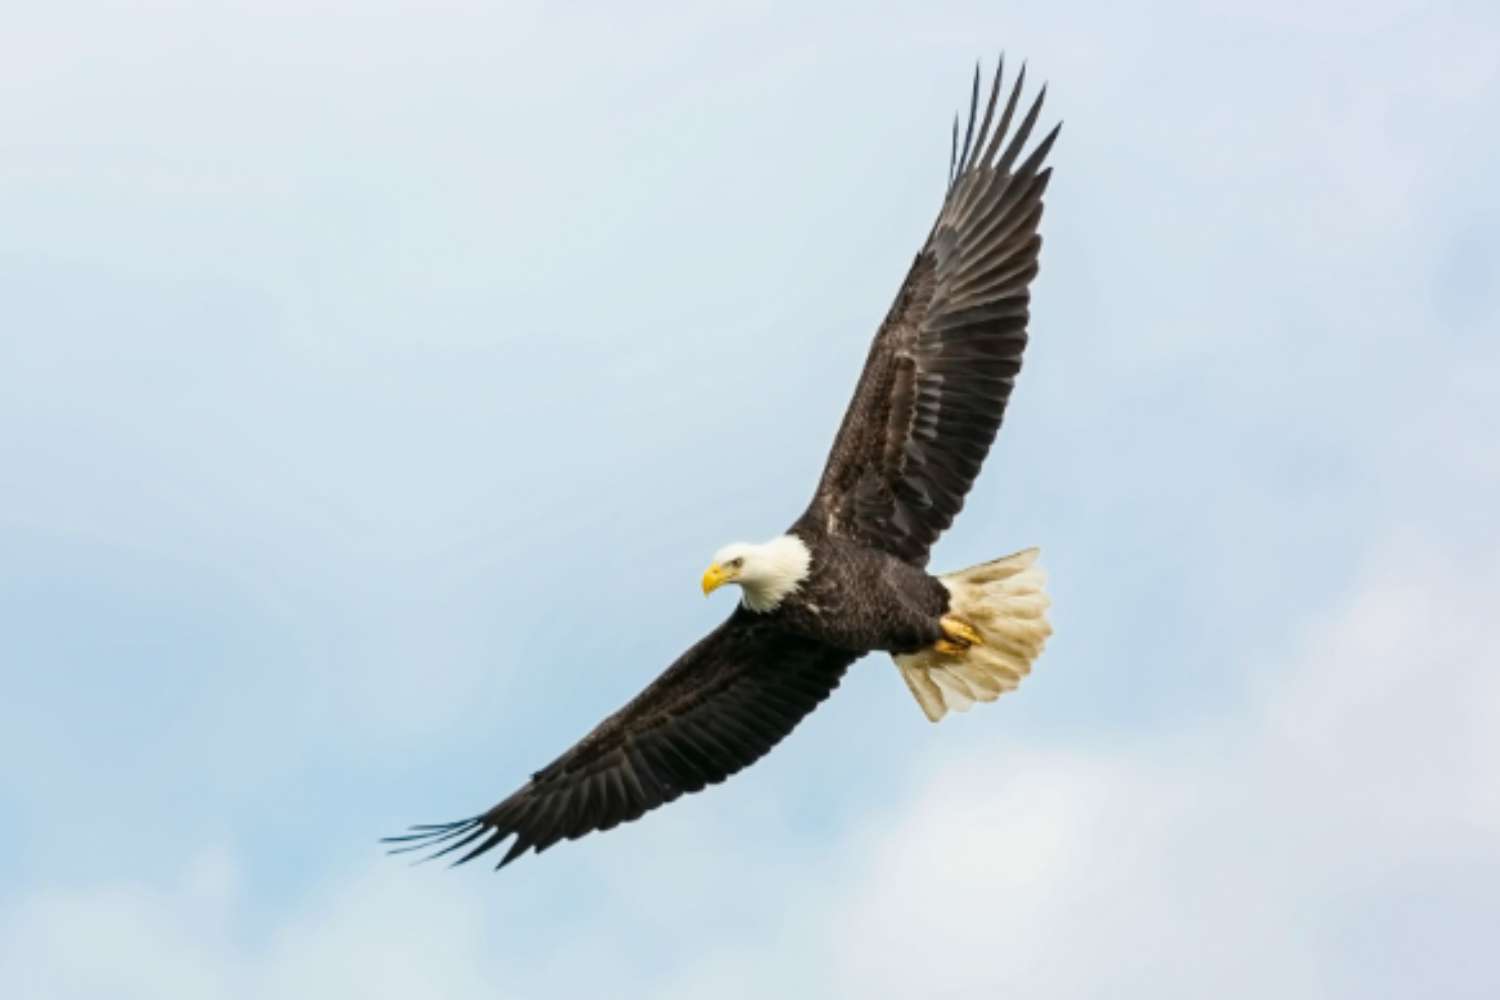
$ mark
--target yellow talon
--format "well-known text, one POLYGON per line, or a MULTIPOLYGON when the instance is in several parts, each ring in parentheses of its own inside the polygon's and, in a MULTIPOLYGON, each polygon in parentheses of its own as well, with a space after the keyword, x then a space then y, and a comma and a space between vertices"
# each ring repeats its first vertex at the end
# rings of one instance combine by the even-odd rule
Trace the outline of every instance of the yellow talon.
MULTIPOLYGON (((979 633, 970 625, 957 617, 945 614, 940 620, 940 626, 950 644, 958 644, 964 649, 977 645, 983 645, 983 640, 979 633)), ((939 640, 938 647, 940 651, 947 652, 942 646, 943 640, 939 640)))
POLYGON ((966 653, 969 647, 965 645, 954 643, 946 639, 938 639, 933 644, 932 648, 938 652, 949 656, 958 657, 966 653))

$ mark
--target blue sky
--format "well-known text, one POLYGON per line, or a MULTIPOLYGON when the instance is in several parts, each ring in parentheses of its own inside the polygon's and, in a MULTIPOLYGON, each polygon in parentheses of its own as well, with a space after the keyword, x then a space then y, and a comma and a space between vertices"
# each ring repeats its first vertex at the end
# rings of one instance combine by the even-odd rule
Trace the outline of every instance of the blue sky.
POLYGON ((1489 944, 1500 921, 1500 613, 1500 352, 1499 15, 1483 4, 1238 4, 929 4, 903 11, 742 3, 715 7, 414 4, 32 5, 0 37, 0 928, 0 965, 23 998, 742 996, 1493 996, 1500 986, 1489 944), (986 473, 933 561, 941 569, 1041 544, 1058 634, 1019 693, 932 727, 884 658, 869 658, 777 753, 733 781, 628 826, 493 873, 406 867, 378 853, 377 836, 488 806, 630 695, 729 609, 695 589, 705 559, 723 542, 779 532, 805 504, 871 336, 939 204, 950 114, 965 98, 973 60, 1003 49, 1050 83, 1048 117, 1062 118, 1027 365, 986 473))

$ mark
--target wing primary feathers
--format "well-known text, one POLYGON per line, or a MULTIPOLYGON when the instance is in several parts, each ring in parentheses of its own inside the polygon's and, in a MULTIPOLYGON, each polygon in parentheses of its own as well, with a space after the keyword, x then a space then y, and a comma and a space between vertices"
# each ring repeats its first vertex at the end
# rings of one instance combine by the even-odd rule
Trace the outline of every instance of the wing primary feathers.
MULTIPOLYGON (((483 832, 484 826, 478 816, 468 819, 441 824, 423 824, 412 827, 410 833, 382 838, 380 842, 384 844, 395 844, 386 851, 391 854, 404 854, 434 848, 474 831, 483 832)), ((441 855, 433 854, 416 860, 422 862, 441 855)))
POLYGON ((401 845, 390 849, 389 853, 402 853, 443 842, 466 831, 479 822, 477 818, 470 819, 441 824, 426 824, 412 827, 409 833, 381 838, 380 842, 401 845))
POLYGON ((976 284, 975 279, 979 273, 990 269, 992 255, 999 253, 1018 231, 1028 227, 1034 232, 1042 211, 1042 197, 1050 180, 1051 168, 1036 173, 1037 168, 1051 147, 1060 129, 1060 125, 1052 130, 1017 172, 1009 190, 972 223, 972 234, 960 241, 962 253, 976 263, 954 275, 949 291, 960 299, 976 284))
POLYGON ((476 826, 465 835, 453 841, 441 849, 427 856, 424 861, 437 859, 459 850, 489 832, 490 828, 481 824, 476 826))
POLYGON ((997 65, 983 126, 968 159, 960 165, 958 178, 942 214, 949 219, 960 219, 975 203, 983 200, 993 185, 1001 180, 1000 172, 989 169, 996 149, 1003 140, 1024 82, 1024 67, 1010 98, 998 129, 991 133, 989 127, 1002 82, 1003 70, 1003 54, 997 65))
POLYGON ((457 826, 477 819, 477 817, 472 817, 468 820, 452 822, 421 824, 415 824, 410 827, 408 833, 399 835, 383 837, 380 842, 398 842, 418 839, 453 830, 457 826))
POLYGON ((492 849, 510 835, 509 831, 502 828, 493 829, 483 828, 489 832, 489 836, 465 854, 451 862, 450 867, 457 867, 467 863, 477 857, 492 849))
POLYGON ((1022 164, 1016 169, 1016 176, 1022 178, 1028 178, 1034 173, 1050 151, 1060 133, 1063 124, 1059 122, 1051 129, 1022 164))
POLYGON ((535 846, 536 853, 540 853, 566 836, 565 822, 567 810, 566 800, 559 796, 552 796, 539 818, 545 825, 546 833, 539 838, 535 846))
POLYGON ((532 846, 542 835, 535 828, 535 820, 542 809, 546 799, 535 798, 527 802, 522 802, 518 811, 509 821, 498 824, 495 835, 474 851, 472 856, 477 856, 495 847, 507 836, 514 832, 515 839, 501 860, 496 866, 497 870, 509 863, 532 846))
POLYGON ((960 176, 967 167, 977 114, 977 108, 980 80, 980 66, 976 61, 971 90, 971 99, 970 106, 962 151, 958 157, 958 167, 960 176))
POLYGON ((1000 120, 981 159, 981 164, 988 165, 993 163, 996 152, 1008 131, 1025 84, 1027 65, 1023 62, 1000 120))
POLYGON ((1043 105, 1048 90, 1045 83, 1041 88, 1008 147, 993 167, 997 172, 1004 173, 1008 171, 1028 139, 1043 105))
POLYGON ((953 278, 948 290, 961 298, 973 283, 974 276, 994 263, 991 258, 1001 250, 1019 230, 1029 226, 1034 230, 1042 211, 1041 199, 1051 177, 1050 168, 1015 184, 1016 191, 999 200, 972 223, 973 234, 961 241, 961 251, 975 262, 953 278))
POLYGON ((531 842, 522 835, 518 835, 516 840, 510 847, 495 867, 496 872, 502 869, 524 854, 526 850, 532 846, 531 842))
POLYGON ((1003 73, 1003 52, 998 60, 983 120, 971 151, 971 155, 965 164, 964 170, 971 169, 979 155, 982 148, 986 146, 990 127, 1000 90, 1003 73))
POLYGON ((950 144, 950 161, 948 177, 948 187, 950 190, 956 178, 957 152, 958 120, 958 115, 955 114, 952 126, 950 144))

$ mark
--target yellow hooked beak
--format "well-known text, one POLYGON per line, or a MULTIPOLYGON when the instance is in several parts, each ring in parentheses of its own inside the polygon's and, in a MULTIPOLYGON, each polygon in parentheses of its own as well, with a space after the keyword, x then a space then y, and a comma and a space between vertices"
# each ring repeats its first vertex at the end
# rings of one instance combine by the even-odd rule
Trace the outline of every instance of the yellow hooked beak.
POLYGON ((702 589, 705 596, 710 594, 732 578, 732 573, 716 562, 710 565, 703 575, 702 580, 702 589))

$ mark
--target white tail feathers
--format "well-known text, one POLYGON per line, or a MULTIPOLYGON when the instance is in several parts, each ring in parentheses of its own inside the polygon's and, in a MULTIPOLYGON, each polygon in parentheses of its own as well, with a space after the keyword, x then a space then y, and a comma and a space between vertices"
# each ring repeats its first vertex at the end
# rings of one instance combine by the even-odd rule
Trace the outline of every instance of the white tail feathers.
POLYGON ((1036 563, 1040 549, 1033 548, 938 578, 950 592, 950 613, 976 629, 983 641, 955 657, 930 648, 893 657, 910 690, 929 719, 936 723, 951 709, 964 712, 976 701, 990 702, 1018 686, 1053 631, 1045 616, 1051 601, 1044 592, 1045 574, 1036 563))

